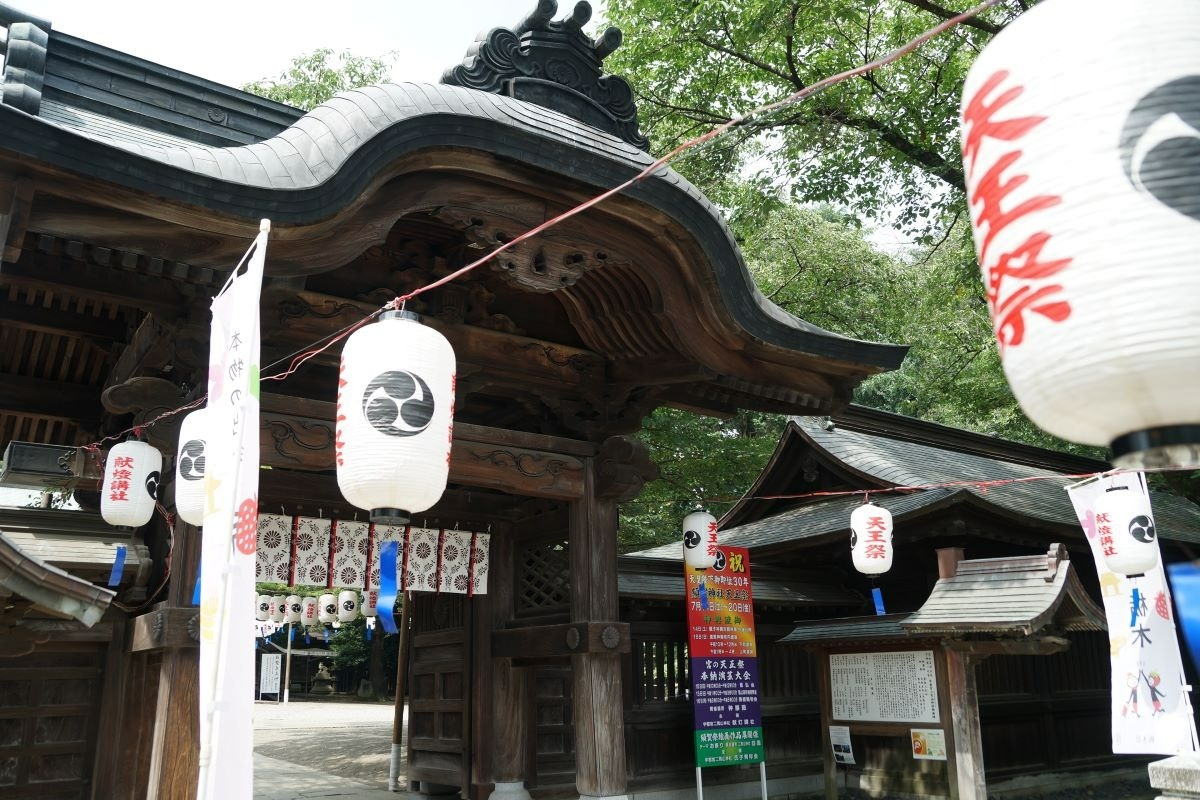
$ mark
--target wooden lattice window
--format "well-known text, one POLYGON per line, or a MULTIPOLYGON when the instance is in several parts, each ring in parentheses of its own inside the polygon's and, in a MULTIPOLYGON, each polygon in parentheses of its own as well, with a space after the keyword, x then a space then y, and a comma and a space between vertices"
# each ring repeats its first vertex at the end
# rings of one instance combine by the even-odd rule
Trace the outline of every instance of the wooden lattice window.
POLYGON ((520 552, 518 558, 517 603, 517 612, 543 611, 568 607, 570 602, 569 583, 570 568, 568 543, 564 540, 545 540, 525 546, 520 552))
POLYGON ((680 637, 655 637, 651 638, 638 638, 634 641, 633 654, 634 703, 688 701, 690 694, 689 660, 686 640, 680 637))

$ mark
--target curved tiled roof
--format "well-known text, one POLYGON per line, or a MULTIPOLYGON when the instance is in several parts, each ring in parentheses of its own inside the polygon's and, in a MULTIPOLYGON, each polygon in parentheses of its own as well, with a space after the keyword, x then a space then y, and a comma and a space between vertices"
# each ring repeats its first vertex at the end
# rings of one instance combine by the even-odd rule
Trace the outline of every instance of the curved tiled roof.
MULTIPOLYGON (((625 181, 654 161, 634 146, 555 111, 500 95, 447 85, 406 83, 375 86, 345 92, 310 112, 277 135, 263 141, 235 147, 206 146, 73 107, 50 103, 37 117, 0 105, 0 153, 37 161, 190 206, 257 224, 259 217, 271 217, 275 228, 312 224, 331 217, 359 201, 367 187, 400 172, 402 158, 421 152, 467 149, 517 161, 600 189, 625 181)), ((718 210, 693 185, 666 167, 624 193, 677 221, 694 239, 711 263, 724 306, 746 332, 769 344, 823 357, 885 369, 898 367, 906 347, 862 342, 831 333, 784 312, 765 298, 753 284, 740 253, 718 210)))

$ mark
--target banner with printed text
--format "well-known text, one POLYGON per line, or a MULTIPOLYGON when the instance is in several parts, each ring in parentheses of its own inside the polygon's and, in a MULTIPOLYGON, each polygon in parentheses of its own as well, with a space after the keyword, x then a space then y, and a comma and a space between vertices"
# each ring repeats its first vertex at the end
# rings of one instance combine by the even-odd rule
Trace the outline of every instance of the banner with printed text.
POLYGON ((697 767, 709 767, 763 762, 764 753, 751 579, 748 549, 740 548, 719 548, 714 566, 704 570, 684 565, 689 644, 689 658, 694 716, 694 739, 697 767))
MULTIPOLYGON (((1114 754, 1172 754, 1195 751, 1191 705, 1185 689, 1184 675, 1170 595, 1161 560, 1154 569, 1139 577, 1126 577, 1107 568, 1103 550, 1113 534, 1105 514, 1096 512, 1096 501, 1106 484, 1097 480, 1070 488, 1068 492, 1093 553, 1104 604, 1110 644, 1112 744, 1114 754)), ((1139 472, 1116 477, 1134 489, 1145 490, 1145 480, 1139 472)))
POLYGON ((253 706, 255 690, 254 624, 259 456, 259 306, 269 224, 265 221, 250 251, 213 302, 208 385, 206 496, 201 555, 200 728, 200 770, 197 791, 198 800, 249 800, 252 796, 253 706))

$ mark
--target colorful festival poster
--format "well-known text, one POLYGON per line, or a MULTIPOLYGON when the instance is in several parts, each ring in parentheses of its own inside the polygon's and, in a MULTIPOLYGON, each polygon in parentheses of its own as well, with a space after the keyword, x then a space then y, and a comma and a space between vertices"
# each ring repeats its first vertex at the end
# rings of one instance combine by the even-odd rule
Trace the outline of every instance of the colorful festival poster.
MULTIPOLYGON (((1105 486, 1104 481, 1095 480, 1067 489, 1074 507, 1092 549, 1104 604, 1110 642, 1112 727, 1112 752, 1120 754, 1173 754, 1195 751, 1194 728, 1168 586, 1161 563, 1142 576, 1128 577, 1109 570, 1104 557, 1104 542, 1111 532, 1105 530, 1106 521, 1096 511, 1096 501, 1105 486)), ((1139 473, 1129 474, 1129 486, 1145 485, 1139 473)))
POLYGON ((745 548, 721 548, 712 567, 704 570, 684 564, 694 722, 694 737, 697 767, 709 767, 763 762, 764 752, 749 554, 745 548))
POLYGON ((269 222, 264 220, 253 246, 213 302, 206 423, 208 427, 204 525, 202 530, 200 621, 200 738, 198 800, 250 800, 252 793, 253 709, 255 668, 253 635, 257 534, 257 504, 259 461, 259 393, 260 341, 259 308, 269 222))

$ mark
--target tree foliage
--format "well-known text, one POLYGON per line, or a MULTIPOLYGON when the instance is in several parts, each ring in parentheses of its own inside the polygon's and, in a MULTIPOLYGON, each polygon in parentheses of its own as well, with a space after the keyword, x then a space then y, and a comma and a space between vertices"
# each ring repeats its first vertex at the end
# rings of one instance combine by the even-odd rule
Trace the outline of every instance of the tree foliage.
MULTIPOLYGON (((766 201, 780 193, 798 201, 835 203, 878 218, 896 216, 903 227, 925 231, 960 200, 964 183, 957 135, 959 98, 966 71, 985 43, 1031 1, 1016 0, 950 30, 890 66, 842 83, 773 115, 748 121, 732 134, 677 163, 677 168, 722 204, 746 213, 736 197, 736 176, 746 175, 766 201)), ((875 60, 972 4, 969 0, 880 0, 868 3, 839 0, 778 2, 766 0, 609 0, 606 19, 626 32, 625 44, 607 60, 606 67, 629 78, 637 94, 642 124, 659 153, 763 104, 779 100, 818 81, 875 60)))
POLYGON ((242 90, 304 110, 310 110, 342 91, 383 82, 389 78, 394 57, 391 53, 381 57, 360 56, 347 51, 336 54, 329 48, 322 48, 294 57, 290 66, 273 79, 267 78, 245 85, 242 90))

